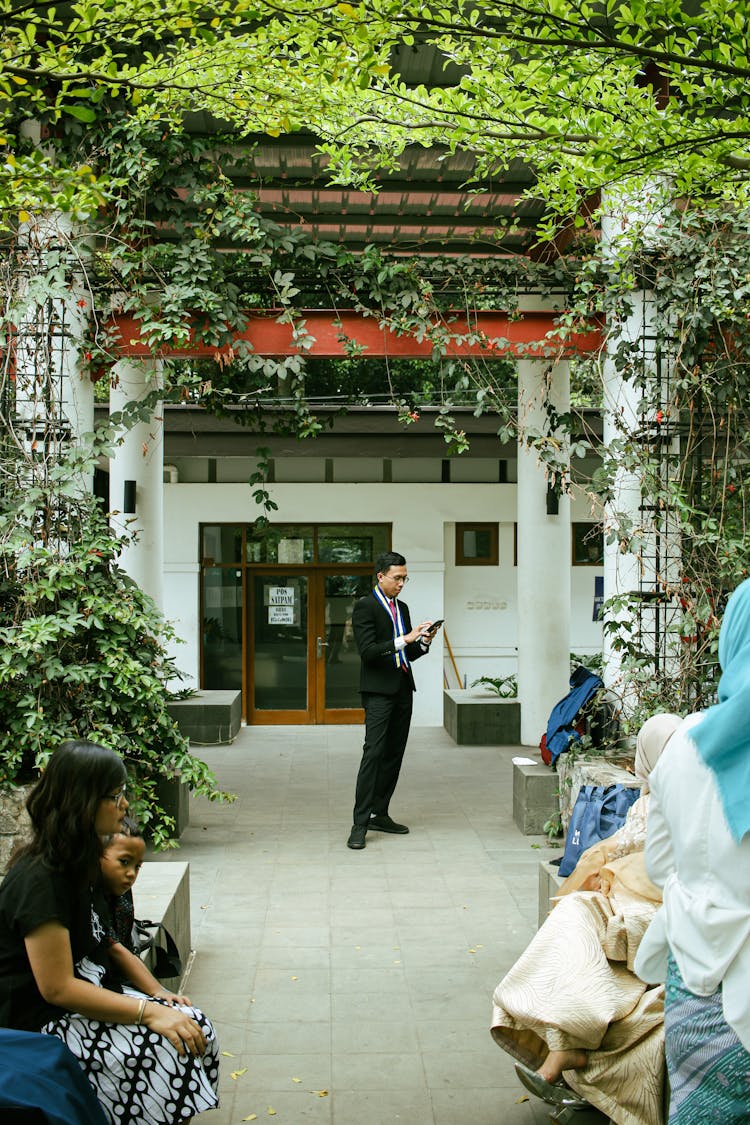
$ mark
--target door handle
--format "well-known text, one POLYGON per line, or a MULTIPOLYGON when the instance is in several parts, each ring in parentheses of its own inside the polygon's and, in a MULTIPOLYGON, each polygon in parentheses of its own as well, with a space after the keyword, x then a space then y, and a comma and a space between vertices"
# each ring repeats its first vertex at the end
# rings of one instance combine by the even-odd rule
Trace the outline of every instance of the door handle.
POLYGON ((317 640, 317 658, 320 659, 324 653, 322 651, 324 647, 328 647, 328 642, 323 641, 322 637, 318 636, 316 640, 317 640))

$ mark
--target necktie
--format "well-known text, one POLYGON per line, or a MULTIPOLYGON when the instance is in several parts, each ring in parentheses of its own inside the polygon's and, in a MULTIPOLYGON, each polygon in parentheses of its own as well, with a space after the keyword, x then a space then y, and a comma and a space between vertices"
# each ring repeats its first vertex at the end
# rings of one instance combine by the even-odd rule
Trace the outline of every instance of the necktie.
MULTIPOLYGON (((401 669, 406 672, 408 665, 408 661, 404 649, 396 650, 396 662, 401 669)), ((389 606, 394 623, 395 630, 395 634, 399 635, 398 617, 394 600, 388 599, 389 606)))

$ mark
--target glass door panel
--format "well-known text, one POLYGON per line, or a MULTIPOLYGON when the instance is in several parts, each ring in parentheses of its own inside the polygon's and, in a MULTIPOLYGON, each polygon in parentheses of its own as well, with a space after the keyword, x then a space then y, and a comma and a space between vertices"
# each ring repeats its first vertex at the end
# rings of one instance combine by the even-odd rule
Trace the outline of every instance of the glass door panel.
POLYGON ((233 568, 219 567, 204 569, 202 594, 203 622, 203 670, 202 685, 208 689, 239 689, 242 685, 243 654, 242 613, 242 570, 233 568))
POLYGON ((369 591, 371 584, 368 575, 348 575, 336 574, 324 576, 324 616, 325 630, 324 705, 325 711, 358 709, 362 706, 359 691, 360 660, 354 639, 351 622, 352 610, 357 599, 369 591))
POLYGON ((252 686, 254 711, 309 711, 308 673, 308 578, 300 575, 288 576, 275 574, 253 576, 253 661, 252 686))

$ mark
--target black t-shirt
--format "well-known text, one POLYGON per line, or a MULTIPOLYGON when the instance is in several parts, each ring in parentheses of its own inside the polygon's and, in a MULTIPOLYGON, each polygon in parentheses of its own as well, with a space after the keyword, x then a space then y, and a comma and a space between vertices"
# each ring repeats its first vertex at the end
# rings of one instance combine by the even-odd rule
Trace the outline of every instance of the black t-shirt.
POLYGON ((56 921, 68 930, 76 975, 98 984, 102 976, 100 967, 106 965, 106 909, 101 894, 87 889, 79 892, 65 873, 50 870, 37 856, 24 856, 11 867, 0 886, 0 1026, 38 1032, 49 1020, 62 1015, 62 1010, 46 1002, 38 990, 28 959, 24 939, 35 929, 47 922, 56 921))

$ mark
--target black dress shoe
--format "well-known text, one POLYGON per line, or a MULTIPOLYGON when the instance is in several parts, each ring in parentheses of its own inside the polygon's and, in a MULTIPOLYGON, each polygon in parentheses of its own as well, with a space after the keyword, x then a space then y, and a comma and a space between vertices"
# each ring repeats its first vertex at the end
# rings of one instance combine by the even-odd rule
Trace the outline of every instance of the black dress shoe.
POLYGON ((368 829, 397 834, 405 834, 409 833, 409 828, 405 825, 393 821, 388 814, 381 816, 377 816, 371 817, 367 827, 368 829))
POLYGON ((367 827, 363 825, 358 825, 354 824, 347 842, 347 846, 352 849, 359 850, 365 848, 366 844, 366 839, 367 827))

